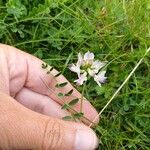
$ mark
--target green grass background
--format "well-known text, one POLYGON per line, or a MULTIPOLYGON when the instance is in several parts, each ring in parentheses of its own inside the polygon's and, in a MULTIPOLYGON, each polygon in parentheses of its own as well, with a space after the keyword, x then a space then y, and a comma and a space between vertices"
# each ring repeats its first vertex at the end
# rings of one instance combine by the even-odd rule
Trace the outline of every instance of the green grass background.
MULTIPOLYGON (((102 88, 98 87, 93 81, 89 82, 86 88, 86 96, 96 108, 99 112, 104 106, 140 59, 150 45, 150 0, 0 0, 0 42, 14 46, 15 46, 42 59, 56 68, 64 74, 71 82, 77 77, 68 71, 68 64, 76 61, 77 52, 81 52, 83 53, 89 50, 95 53, 96 59, 105 60, 110 62, 107 69, 107 73, 108 79, 106 84, 104 84, 102 88)), ((150 150, 150 54, 149 54, 117 96, 103 113, 98 127, 97 128, 96 132, 100 140, 99 150, 150 150)))

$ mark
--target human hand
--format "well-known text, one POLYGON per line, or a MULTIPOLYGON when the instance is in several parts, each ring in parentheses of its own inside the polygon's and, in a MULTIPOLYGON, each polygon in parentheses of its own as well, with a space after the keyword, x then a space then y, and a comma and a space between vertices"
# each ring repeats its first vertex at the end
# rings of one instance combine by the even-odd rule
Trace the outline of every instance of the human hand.
MULTIPOLYGON (((62 102, 58 98, 55 93, 50 93, 45 85, 40 81, 41 76, 49 86, 50 88, 54 89, 56 82, 61 83, 67 81, 61 74, 58 78, 57 76, 57 81, 52 79, 50 76, 45 75, 45 71, 41 67, 42 61, 35 57, 21 51, 13 47, 1 44, 0 45, 0 149, 42 149, 77 150, 91 150, 96 148, 98 143, 95 133, 89 128, 83 124, 68 121, 64 121, 60 119, 70 113, 61 109, 62 102)), ((85 116, 91 120, 93 120, 97 113, 95 109, 93 108, 89 102, 84 100, 83 107, 83 111, 85 116)), ((61 91, 66 92, 73 88, 74 90, 73 95, 64 100, 68 101, 72 99, 72 97, 81 97, 80 93, 72 87, 70 83, 62 89, 55 89, 56 94, 61 91)), ((55 69, 52 72, 53 76, 58 73, 55 69)), ((79 112, 79 104, 74 108, 79 112)), ((89 122, 84 122, 87 124, 89 122)))

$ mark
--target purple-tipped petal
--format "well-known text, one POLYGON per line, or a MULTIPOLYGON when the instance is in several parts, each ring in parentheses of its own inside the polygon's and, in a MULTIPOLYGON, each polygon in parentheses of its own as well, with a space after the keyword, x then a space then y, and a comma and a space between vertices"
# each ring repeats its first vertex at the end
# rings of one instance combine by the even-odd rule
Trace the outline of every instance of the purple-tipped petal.
POLYGON ((69 67, 69 69, 73 72, 78 73, 76 74, 80 74, 80 67, 73 64, 72 63, 69 67))
POLYGON ((76 81, 77 85, 82 85, 84 82, 85 81, 87 80, 87 73, 85 71, 82 75, 81 73, 78 79, 74 81, 75 83, 76 81))
POLYGON ((86 61, 90 61, 94 59, 94 54, 89 52, 89 51, 85 53, 84 56, 84 60, 86 61))
POLYGON ((106 76, 105 78, 105 75, 106 71, 102 71, 100 72, 96 75, 94 77, 95 82, 96 81, 99 86, 101 86, 101 83, 105 83, 105 82, 107 78, 106 76))

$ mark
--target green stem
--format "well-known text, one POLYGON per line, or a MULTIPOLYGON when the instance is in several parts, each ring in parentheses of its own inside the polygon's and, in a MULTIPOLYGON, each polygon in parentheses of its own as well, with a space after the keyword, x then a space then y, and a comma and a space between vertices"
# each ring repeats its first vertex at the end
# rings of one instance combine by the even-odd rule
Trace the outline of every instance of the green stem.
POLYGON ((81 101, 80 106, 80 111, 82 114, 83 104, 84 94, 85 90, 86 82, 85 82, 82 89, 81 101))

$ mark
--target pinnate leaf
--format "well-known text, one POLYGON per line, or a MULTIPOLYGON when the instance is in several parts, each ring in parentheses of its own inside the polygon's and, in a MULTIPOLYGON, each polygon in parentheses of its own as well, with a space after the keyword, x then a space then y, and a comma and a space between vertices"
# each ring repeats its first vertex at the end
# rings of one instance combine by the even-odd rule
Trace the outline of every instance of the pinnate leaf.
POLYGON ((77 104, 79 100, 78 98, 76 99, 71 100, 68 104, 69 106, 73 106, 77 104))

